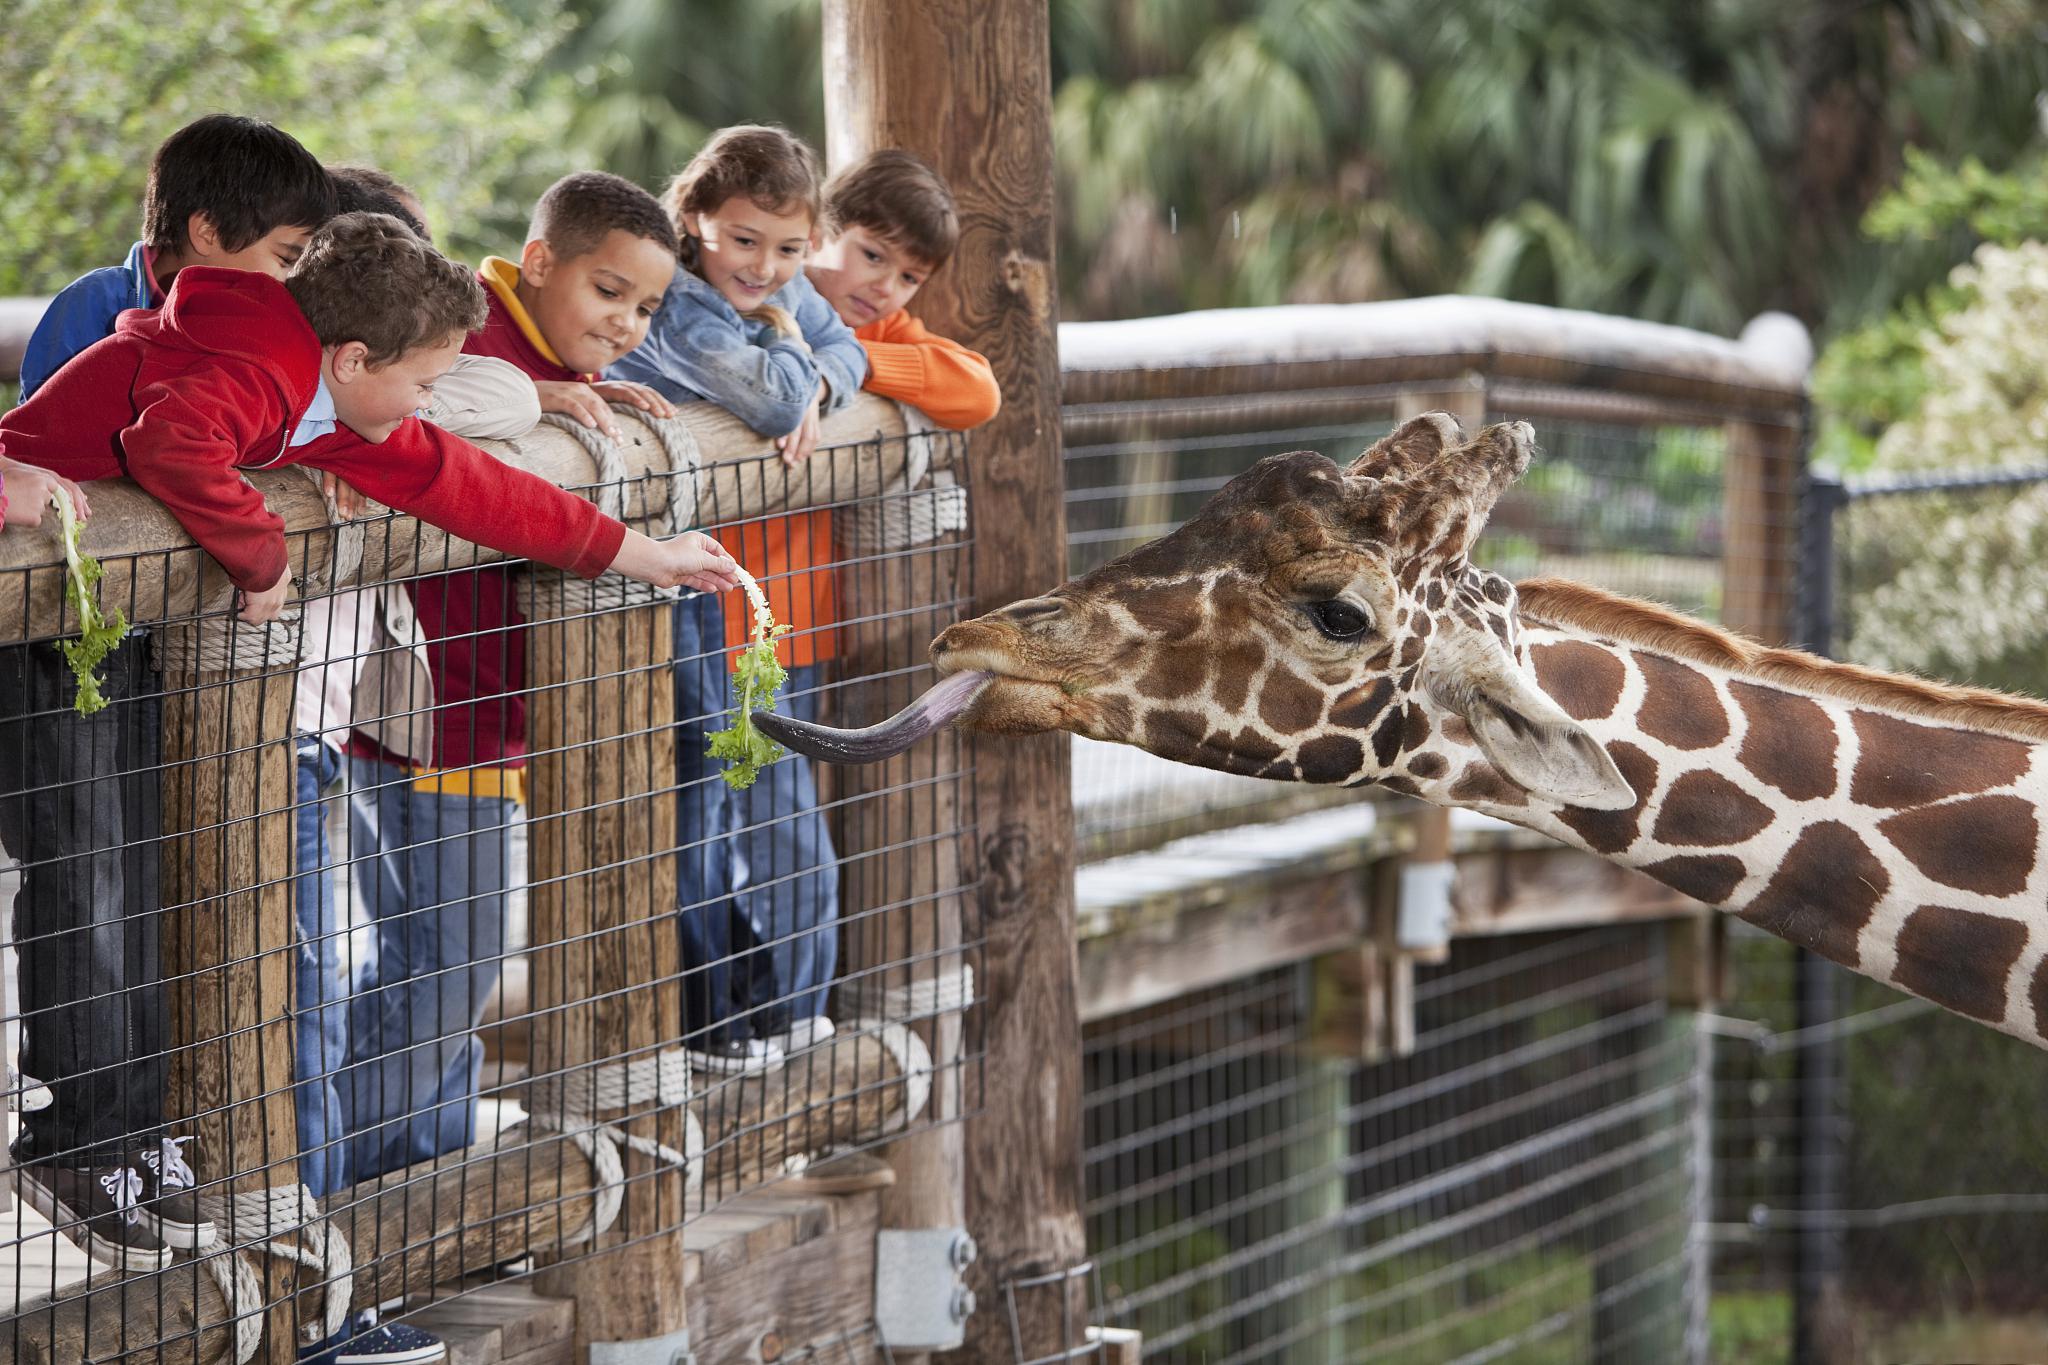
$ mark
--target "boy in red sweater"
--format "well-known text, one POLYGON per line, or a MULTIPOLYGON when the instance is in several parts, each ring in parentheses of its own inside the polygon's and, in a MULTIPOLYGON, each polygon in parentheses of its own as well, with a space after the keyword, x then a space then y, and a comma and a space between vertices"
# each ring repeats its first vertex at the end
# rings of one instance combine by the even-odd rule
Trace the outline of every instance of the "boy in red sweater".
MULTIPOLYGON (((544 480, 509 467, 414 416, 486 312, 484 290, 467 270, 445 259, 393 218, 360 212, 335 219, 317 234, 284 284, 251 272, 192 267, 181 271, 161 311, 124 313, 114 335, 80 353, 25 404, 0 418, 0 453, 81 480, 128 475, 167 506, 240 589, 242 620, 258 623, 276 618, 290 585, 282 523, 239 471, 299 462, 333 472, 367 495, 483 545, 594 577, 608 568, 648 582, 722 590, 735 585, 732 561, 715 542, 695 531, 663 544, 639 534, 544 480)), ((415 1018, 412 1038, 396 1039, 377 1015, 391 997, 372 992, 353 1001, 355 1045, 379 1062, 435 1023, 415 1018)), ((469 907, 456 905, 435 922, 406 922, 399 937, 467 962, 469 907), (442 934, 459 920, 465 932, 442 934)), ((474 1122, 474 1078, 426 1119, 444 1129, 474 1122)), ((435 1108, 398 1086, 376 1096, 378 1110, 435 1108)), ((398 953, 379 961, 381 969, 433 975, 438 966, 398 953)), ((444 1041, 441 1028, 424 1046, 429 1053, 444 1041)), ((24 972, 58 968, 25 960, 24 972)), ((487 984, 465 1008, 480 1010, 487 984)))
MULTIPOLYGON (((511 571, 491 567, 419 579, 409 586, 433 692, 431 755, 424 764, 387 750, 359 728, 348 742, 352 829, 358 881, 379 927, 376 964, 354 1003, 350 1022, 351 1064, 341 1087, 352 1177, 358 1181, 468 1144, 483 1053, 472 1031, 498 975, 512 830, 523 804, 526 763, 526 639, 511 571)), ((597 372, 640 341, 676 267, 676 240, 661 207, 643 190, 616 176, 586 172, 565 177, 541 197, 519 261, 489 257, 474 277, 486 306, 481 327, 463 340, 464 355, 507 362, 533 382, 542 408, 616 435, 610 401, 624 402, 664 417, 673 406, 640 384, 595 382, 597 372)))

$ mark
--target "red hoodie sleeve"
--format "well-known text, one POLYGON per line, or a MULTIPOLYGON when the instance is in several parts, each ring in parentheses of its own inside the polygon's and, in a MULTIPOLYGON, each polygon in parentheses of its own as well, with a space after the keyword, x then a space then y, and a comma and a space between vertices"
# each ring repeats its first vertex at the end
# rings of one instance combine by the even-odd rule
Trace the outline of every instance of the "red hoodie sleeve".
POLYGON ((409 418, 383 443, 371 444, 344 428, 305 447, 300 461, 333 472, 370 497, 466 539, 508 554, 549 564, 591 579, 605 571, 616 557, 625 535, 623 524, 545 480, 497 461, 483 450, 417 418, 409 418))
POLYGON ((895 315, 856 332, 869 358, 869 376, 864 386, 869 391, 910 404, 947 429, 966 430, 990 420, 1000 408, 1000 391, 989 363, 983 356, 949 339, 930 332, 919 320, 900 310, 895 315))
POLYGON ((137 418, 119 434, 127 473, 146 491, 163 503, 195 541, 221 564, 237 587, 256 592, 273 587, 288 569, 283 519, 269 510, 261 494, 245 481, 236 465, 239 459, 264 457, 256 443, 282 438, 281 407, 272 382, 252 366, 220 364, 146 384, 136 390, 137 418))

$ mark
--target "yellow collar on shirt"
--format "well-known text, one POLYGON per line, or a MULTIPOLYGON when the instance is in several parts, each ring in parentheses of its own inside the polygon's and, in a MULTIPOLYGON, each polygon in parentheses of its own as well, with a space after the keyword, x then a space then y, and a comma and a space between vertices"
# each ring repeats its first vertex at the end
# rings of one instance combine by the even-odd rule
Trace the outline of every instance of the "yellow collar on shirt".
POLYGON ((520 277, 519 263, 501 257, 490 256, 485 258, 479 272, 485 284, 495 293, 526 338, 549 363, 567 368, 543 336, 515 291, 520 277))

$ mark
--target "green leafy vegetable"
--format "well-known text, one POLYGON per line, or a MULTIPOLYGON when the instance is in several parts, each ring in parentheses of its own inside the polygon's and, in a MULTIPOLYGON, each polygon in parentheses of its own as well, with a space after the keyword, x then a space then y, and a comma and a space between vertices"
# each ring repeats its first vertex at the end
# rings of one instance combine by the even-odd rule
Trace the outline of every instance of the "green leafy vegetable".
POLYGON ((79 715, 90 715, 108 704, 100 689, 100 680, 95 670, 126 634, 128 624, 119 609, 107 618, 93 590, 103 575, 101 563, 78 547, 81 527, 67 494, 59 486, 50 499, 60 514, 66 573, 65 600, 81 626, 79 638, 60 642, 60 648, 78 680, 74 706, 79 715))
POLYGON ((751 718, 755 709, 773 711, 777 693, 788 675, 776 656, 775 641, 790 628, 774 623, 772 611, 756 580, 743 568, 737 572, 753 606, 754 621, 751 644, 742 652, 733 673, 738 702, 733 711, 734 725, 709 735, 708 754, 729 764, 721 776, 734 789, 746 789, 755 783, 760 770, 783 755, 782 747, 755 728, 751 718))

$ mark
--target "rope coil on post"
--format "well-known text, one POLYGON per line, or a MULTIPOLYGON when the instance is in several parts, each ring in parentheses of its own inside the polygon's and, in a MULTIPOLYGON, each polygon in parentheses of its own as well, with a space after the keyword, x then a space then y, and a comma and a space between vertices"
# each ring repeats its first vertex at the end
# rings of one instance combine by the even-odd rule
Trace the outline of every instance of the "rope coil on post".
POLYGON ((971 965, 963 963, 951 970, 897 986, 885 985, 877 975, 840 983, 838 990, 849 1011, 859 1017, 895 1022, 932 1017, 937 1014, 968 1010, 974 1003, 974 975, 971 965))
POLYGON ((623 1202, 625 1177, 622 1145, 684 1172, 686 1192, 694 1192, 701 1186, 704 1139, 699 1119, 685 1107, 693 1091, 687 1052, 674 1047, 649 1056, 580 1068, 572 1076, 549 1076, 530 1081, 529 1123, 561 1133, 592 1163, 594 1207, 591 1218, 574 1233, 559 1238, 564 1248, 593 1240, 613 1226, 623 1202), (652 1139, 632 1135, 594 1117, 595 1111, 628 1109, 651 1105, 654 1112, 671 1107, 683 1108, 684 1149, 680 1151, 652 1139))
POLYGON ((353 1254, 343 1233, 329 1221, 308 1186, 292 1186, 276 1186, 224 1196, 212 1194, 198 1196, 204 1216, 222 1230, 228 1245, 221 1253, 208 1256, 205 1263, 226 1304, 234 1326, 237 1365, 245 1365, 260 1349, 264 1327, 262 1286, 241 1252, 245 1247, 319 1270, 324 1291, 322 1340, 336 1336, 346 1322, 353 1295, 353 1254), (297 1234, 302 1245, 282 1244, 276 1239, 297 1234), (250 1237, 240 1235, 253 1224, 250 1237))
POLYGON ((882 1131, 886 1133, 902 1131, 923 1112, 929 1101, 932 1084, 932 1066, 930 1053, 922 1039, 903 1023, 863 1018, 854 1023, 853 1032, 874 1036, 897 1064, 904 1088, 905 1101, 901 1109, 884 1123, 882 1131))

